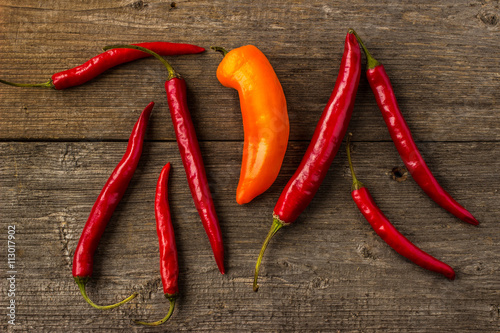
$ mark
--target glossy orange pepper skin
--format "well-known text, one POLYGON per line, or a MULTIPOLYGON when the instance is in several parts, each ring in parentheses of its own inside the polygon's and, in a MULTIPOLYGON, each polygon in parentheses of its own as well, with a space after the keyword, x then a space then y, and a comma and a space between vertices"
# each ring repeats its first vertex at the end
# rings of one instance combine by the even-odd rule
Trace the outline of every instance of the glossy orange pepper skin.
POLYGON ((241 205, 249 202, 269 188, 278 176, 287 147, 289 135, 289 121, 285 96, 281 85, 274 70, 265 55, 256 46, 248 45, 233 50, 227 53, 217 69, 217 77, 221 84, 228 87, 238 90, 243 121, 244 133, 244 144, 241 171, 236 197, 236 201, 241 205))

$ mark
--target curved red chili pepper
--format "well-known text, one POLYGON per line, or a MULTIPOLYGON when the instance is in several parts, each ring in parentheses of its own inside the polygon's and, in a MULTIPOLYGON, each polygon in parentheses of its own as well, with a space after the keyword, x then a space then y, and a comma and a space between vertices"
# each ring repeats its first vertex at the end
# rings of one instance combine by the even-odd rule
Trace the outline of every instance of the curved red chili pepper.
MULTIPOLYGON (((137 50, 129 49, 113 49, 100 54, 92 58, 83 64, 67 70, 53 74, 51 78, 48 82, 40 84, 21 84, 9 82, 1 79, 0 83, 16 86, 25 87, 44 87, 53 88, 57 90, 61 90, 80 85, 96 77, 108 69, 127 62, 150 56, 149 54, 137 50)), ((205 48, 190 44, 162 42, 145 42, 147 43, 132 44, 150 49, 159 54, 168 56, 175 55, 194 54, 204 52, 205 48)))
POLYGON ((194 126, 188 108, 186 94, 186 86, 185 82, 166 60, 152 51, 138 46, 128 45, 114 45, 103 48, 106 50, 114 48, 131 48, 149 53, 157 58, 164 64, 168 71, 169 75, 165 85, 170 112, 182 161, 185 169, 190 190, 196 207, 210 242, 216 263, 221 273, 225 274, 224 261, 224 252, 222 236, 217 216, 208 184, 203 161, 194 126))
POLYGON ((88 303, 94 307, 100 309, 109 309, 120 305, 136 297, 138 293, 135 293, 126 299, 113 305, 105 306, 100 306, 96 305, 86 296, 85 285, 91 277, 93 269, 93 258, 96 249, 107 225, 115 209, 123 196, 134 173, 138 164, 142 151, 143 142, 146 131, 149 118, 155 102, 151 102, 142 112, 131 133, 125 154, 114 170, 104 186, 92 208, 90 215, 85 225, 74 254, 72 272, 75 280, 78 285, 83 296, 88 303))
POLYGON ((165 88, 167 95, 170 112, 176 135, 181 157, 185 169, 190 190, 195 204, 210 242, 215 258, 218 267, 221 273, 225 274, 224 263, 224 252, 221 232, 217 216, 208 184, 202 157, 195 131, 187 105, 186 92, 186 84, 183 78, 175 77, 165 82, 165 88))
POLYGON ((175 296, 178 292, 178 273, 179 275, 178 264, 177 251, 168 200, 168 181, 170 169, 170 163, 167 163, 163 168, 158 179, 155 200, 155 215, 157 223, 157 233, 159 241, 160 255, 160 270, 164 293, 168 297, 175 296))
POLYGON ((361 71, 361 51, 352 30, 348 31, 345 42, 344 52, 335 86, 328 102, 317 125, 311 142, 298 168, 283 190, 273 211, 273 223, 270 231, 263 245, 256 264, 254 280, 254 291, 258 290, 257 280, 261 261, 268 243, 275 233, 284 226, 293 223, 312 200, 324 178, 343 140, 352 114, 361 71))
POLYGON ((455 273, 453 269, 445 263, 440 261, 423 251, 412 243, 397 230, 377 206, 369 192, 363 184, 357 180, 353 168, 350 153, 350 137, 348 137, 347 154, 353 182, 351 195, 356 204, 361 212, 377 234, 390 246, 398 253, 425 269, 439 273, 451 280, 455 279, 455 273))
POLYGON ((178 292, 178 277, 179 273, 177 251, 168 200, 168 180, 170 169, 170 163, 167 163, 163 168, 158 179, 155 198, 155 215, 157 223, 157 233, 159 242, 160 258, 160 270, 164 293, 165 297, 170 301, 170 307, 168 313, 163 319, 155 322, 151 322, 135 321, 136 324, 151 326, 156 326, 162 324, 168 320, 174 311, 175 302, 178 292))
POLYGON ((399 108, 391 83, 383 65, 371 56, 359 37, 357 36, 358 40, 363 48, 367 59, 367 76, 368 80, 392 139, 406 167, 415 181, 424 191, 429 197, 442 207, 460 219, 466 222, 475 225, 480 224, 473 215, 457 202, 439 184, 426 164, 417 147, 413 139, 409 128, 399 108))

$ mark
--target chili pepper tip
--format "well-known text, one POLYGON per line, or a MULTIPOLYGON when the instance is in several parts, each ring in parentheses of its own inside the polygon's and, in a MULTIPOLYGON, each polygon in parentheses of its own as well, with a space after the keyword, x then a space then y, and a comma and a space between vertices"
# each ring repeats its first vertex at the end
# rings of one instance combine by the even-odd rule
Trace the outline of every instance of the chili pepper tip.
POLYGON ((473 225, 479 225, 479 221, 474 217, 472 215, 470 216, 466 216, 462 219, 466 222, 473 225))
POLYGON ((223 260, 222 258, 216 258, 216 263, 221 274, 224 275, 225 273, 225 269, 224 265, 223 260))

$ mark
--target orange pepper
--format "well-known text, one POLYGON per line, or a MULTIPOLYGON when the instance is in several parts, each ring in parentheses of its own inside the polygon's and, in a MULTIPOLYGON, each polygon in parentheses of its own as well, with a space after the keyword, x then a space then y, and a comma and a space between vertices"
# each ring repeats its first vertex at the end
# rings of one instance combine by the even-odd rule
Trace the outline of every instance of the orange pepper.
POLYGON ((242 114, 244 131, 244 144, 241 171, 236 197, 236 201, 240 204, 248 203, 257 196, 264 192, 273 184, 279 173, 288 143, 289 131, 289 122, 285 97, 282 87, 271 65, 266 57, 259 49, 252 45, 246 45, 228 52, 221 48, 213 47, 225 55, 217 70, 217 77, 222 85, 236 89, 239 93, 240 105, 242 114))

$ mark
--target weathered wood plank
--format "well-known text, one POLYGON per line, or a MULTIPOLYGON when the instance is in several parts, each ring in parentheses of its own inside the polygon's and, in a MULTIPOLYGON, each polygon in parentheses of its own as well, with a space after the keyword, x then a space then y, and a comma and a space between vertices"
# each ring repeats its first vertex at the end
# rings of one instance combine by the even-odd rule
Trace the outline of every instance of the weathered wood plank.
MULTIPOLYGON (((247 206, 238 206, 234 199, 239 171, 243 135, 236 92, 221 86, 214 75, 221 56, 211 51, 198 55, 168 58, 188 82, 189 104, 205 158, 208 175, 225 239, 228 274, 219 276, 185 181, 163 92, 164 70, 154 59, 146 59, 116 68, 87 84, 64 92, 0 86, 0 228, 0 243, 7 244, 7 225, 16 225, 17 327, 0 320, 0 331, 45 332, 144 331, 130 324, 132 318, 156 319, 164 316, 167 304, 161 293, 153 204, 154 185, 164 162, 173 162, 170 196, 181 266, 179 303, 171 322, 153 331, 267 332, 271 331, 380 332, 500 332, 499 211, 499 95, 499 1, 340 2, 310 1, 147 1, 119 0, 61 1, 5 0, 0 3, 0 78, 23 82, 44 82, 54 73, 81 63, 98 53, 103 44, 163 40, 231 48, 254 43, 268 56, 282 83, 288 102, 291 127, 291 142, 279 178, 269 191, 247 206), (354 161, 359 178, 369 187, 378 204, 399 230, 417 245, 457 269, 457 279, 452 283, 401 258, 376 236, 356 208, 349 195, 350 177, 343 148, 314 200, 295 225, 279 233, 271 243, 263 263, 260 293, 251 292, 253 269, 260 246, 271 222, 270 214, 281 189, 297 167, 334 84, 347 28, 354 27, 391 76, 400 105, 427 162, 443 186, 482 222, 477 228, 462 223, 430 201, 410 178, 400 183, 390 179, 391 168, 402 165, 383 123, 366 79, 362 78, 351 125, 355 140, 354 161), (143 107, 152 100, 156 102, 141 163, 101 242, 96 259, 94 280, 89 284, 89 295, 98 303, 117 301, 134 290, 142 295, 126 306, 107 312, 95 311, 83 301, 71 277, 72 255, 94 199, 122 154, 132 126, 143 107)), ((0 281, 0 307, 6 309, 8 286, 6 278, 0 281)), ((0 246, 0 257, 7 257, 7 246, 0 246)), ((7 262, 3 259, 0 268, 6 272, 7 262)))
MULTIPOLYGON (((271 210, 281 189, 296 167, 306 147, 306 143, 291 143, 280 177, 270 190, 248 206, 238 206, 234 201, 242 143, 219 142, 203 143, 202 147, 225 240, 228 274, 220 277, 211 255, 209 246, 190 197, 176 144, 172 142, 147 142, 140 165, 99 246, 94 279, 89 285, 89 294, 99 304, 115 301, 135 290, 142 295, 128 305, 108 312, 98 312, 84 302, 71 278, 71 259, 79 236, 94 200, 125 148, 125 142, 43 143, 0 143, 1 229, 15 223, 17 230, 18 271, 17 316, 20 330, 57 331, 107 331, 140 330, 130 325, 130 319, 141 318, 157 319, 164 315, 167 304, 162 296, 158 270, 158 248, 154 225, 153 202, 155 181, 165 161, 172 161, 173 169, 169 193, 180 258, 181 297, 172 321, 156 331, 311 331, 422 332, 437 329, 441 332, 494 332, 499 329, 498 303, 500 292, 499 226, 495 219, 499 215, 498 176, 500 160, 490 154, 499 149, 498 143, 421 143, 421 148, 436 176, 455 198, 473 212, 482 223, 476 228, 462 223, 429 200, 410 178, 398 183, 387 174, 401 162, 392 144, 355 142, 353 157, 358 176, 371 191, 378 204, 400 231, 419 246, 456 268, 458 278, 453 282, 415 266, 399 256, 374 234, 349 197, 350 179, 344 151, 340 152, 315 199, 296 224, 280 232, 272 242, 264 259, 259 294, 251 290, 253 267, 262 241, 270 225, 271 210)), ((6 295, 6 281, 2 279, 0 293, 6 295)), ((0 255, 5 258, 6 248, 1 246, 0 255)), ((3 244, 7 233, 1 233, 0 239, 3 244)), ((0 327, 8 329, 4 320, 0 327)))
MULTIPOLYGON (((346 29, 350 26, 356 28, 376 57, 384 63, 391 78, 403 111, 418 141, 484 141, 499 140, 500 116, 498 118, 500 45, 497 1, 403 3, 391 1, 378 3, 362 2, 285 1, 177 1, 175 7, 165 1, 90 1, 82 3, 72 1, 58 2, 15 1, 7 0, 0 4, 0 77, 21 82, 45 82, 53 73, 79 64, 98 53, 103 44, 163 40, 195 43, 207 47, 216 44, 232 48, 251 43, 262 49, 269 58, 282 82, 288 100, 292 140, 308 140, 332 89, 340 61, 346 29)), ((163 87, 165 72, 155 60, 142 60, 110 71, 89 84, 63 92, 23 89, 1 86, 0 125, 0 140, 39 140, 48 139, 71 140, 89 139, 124 140, 128 134, 128 127, 121 127, 122 121, 131 121, 129 114, 154 99, 158 103, 158 118, 151 138, 157 140, 172 140, 174 136, 167 112, 163 87)), ((200 140, 242 140, 242 129, 236 92, 221 86, 214 75, 221 55, 211 51, 201 55, 171 58, 171 62, 188 80, 190 104, 200 140)), ((354 120, 363 130, 359 135, 360 141, 389 140, 367 82, 363 78, 359 92, 354 120)))

